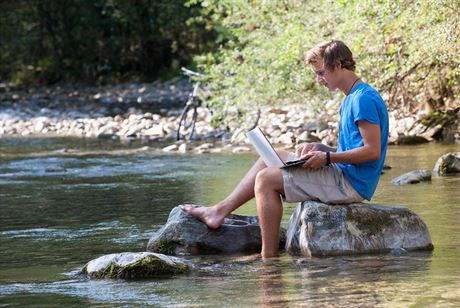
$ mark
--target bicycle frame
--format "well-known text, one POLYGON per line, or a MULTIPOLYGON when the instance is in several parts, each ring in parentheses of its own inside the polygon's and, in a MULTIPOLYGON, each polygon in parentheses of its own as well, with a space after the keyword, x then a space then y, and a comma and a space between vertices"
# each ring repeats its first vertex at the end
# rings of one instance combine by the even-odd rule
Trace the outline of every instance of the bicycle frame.
MULTIPOLYGON (((197 109, 201 104, 199 99, 198 94, 200 87, 200 81, 195 81, 192 92, 190 93, 186 103, 180 117, 179 123, 177 131, 176 140, 180 140, 182 137, 189 140, 193 138, 194 131, 198 113, 197 109)), ((204 77, 204 75, 187 69, 183 67, 181 69, 184 75, 188 75, 190 82, 192 76, 204 77)))

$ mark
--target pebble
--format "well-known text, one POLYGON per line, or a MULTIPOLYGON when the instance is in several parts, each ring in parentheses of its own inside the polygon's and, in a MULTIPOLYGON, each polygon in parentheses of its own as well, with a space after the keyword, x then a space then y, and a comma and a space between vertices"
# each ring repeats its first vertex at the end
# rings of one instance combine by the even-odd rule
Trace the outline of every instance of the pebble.
POLYGON ((177 146, 179 145, 174 144, 172 145, 170 145, 163 148, 162 151, 166 152, 170 152, 177 151, 179 147, 177 146))
POLYGON ((178 152, 181 153, 186 153, 187 151, 187 143, 185 143, 181 144, 178 148, 178 152))
POLYGON ((238 146, 240 147, 235 147, 232 151, 232 153, 242 153, 251 151, 251 148, 242 146, 238 146))

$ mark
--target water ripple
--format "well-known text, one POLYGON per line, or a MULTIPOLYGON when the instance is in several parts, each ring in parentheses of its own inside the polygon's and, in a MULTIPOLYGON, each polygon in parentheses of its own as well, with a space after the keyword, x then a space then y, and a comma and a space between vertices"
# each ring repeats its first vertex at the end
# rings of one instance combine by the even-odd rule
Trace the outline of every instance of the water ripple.
POLYGON ((59 228, 39 228, 16 230, 0 231, 0 238, 6 239, 25 238, 29 238, 35 241, 62 240, 64 241, 88 237, 95 237, 106 233, 110 231, 116 230, 117 235, 109 240, 116 243, 128 243, 139 240, 143 240, 149 237, 154 231, 153 230, 141 231, 136 225, 124 226, 118 221, 110 221, 112 222, 100 223, 84 228, 78 229, 78 230, 59 228))

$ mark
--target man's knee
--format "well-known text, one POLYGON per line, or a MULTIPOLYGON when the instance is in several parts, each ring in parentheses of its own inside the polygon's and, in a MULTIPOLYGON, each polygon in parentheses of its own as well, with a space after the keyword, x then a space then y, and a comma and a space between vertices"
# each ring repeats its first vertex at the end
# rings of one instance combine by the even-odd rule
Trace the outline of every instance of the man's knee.
POLYGON ((264 168, 257 173, 255 181, 255 185, 260 187, 265 185, 269 177, 269 168, 264 168))
POLYGON ((257 174, 255 182, 255 191, 262 191, 266 189, 274 190, 280 190, 281 187, 282 189, 282 176, 280 168, 272 167, 271 168, 267 168, 260 170, 257 174))

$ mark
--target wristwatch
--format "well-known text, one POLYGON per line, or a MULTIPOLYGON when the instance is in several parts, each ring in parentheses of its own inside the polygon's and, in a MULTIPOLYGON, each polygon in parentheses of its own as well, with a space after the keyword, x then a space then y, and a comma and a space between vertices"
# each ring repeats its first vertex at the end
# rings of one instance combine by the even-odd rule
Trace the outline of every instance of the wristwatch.
POLYGON ((330 156, 330 152, 328 151, 326 151, 326 166, 329 166, 331 163, 330 156))

